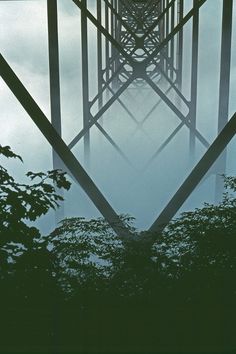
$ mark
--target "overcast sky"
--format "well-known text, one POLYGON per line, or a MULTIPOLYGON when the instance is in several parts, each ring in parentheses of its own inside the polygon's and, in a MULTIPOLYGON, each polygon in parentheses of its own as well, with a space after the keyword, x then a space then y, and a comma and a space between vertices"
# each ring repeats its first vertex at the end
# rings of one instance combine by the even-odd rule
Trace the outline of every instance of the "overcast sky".
MULTIPOLYGON (((149 168, 143 170, 145 163, 180 122, 163 102, 144 125, 144 132, 140 131, 136 132, 136 127, 121 107, 116 102, 105 116, 103 121, 104 127, 133 162, 136 168, 131 168, 117 153, 114 149, 100 134, 94 126, 91 131, 91 176, 118 213, 129 213, 137 218, 137 227, 147 228, 153 221, 191 169, 195 162, 188 159, 188 135, 187 128, 183 128, 179 134, 149 168)), ((46 0, 30 1, 0 1, 0 50, 18 76, 47 116, 50 119, 49 96, 48 57, 46 0)), ((203 135, 211 142, 216 135, 218 110, 221 26, 222 0, 208 0, 200 11, 200 25, 197 126, 203 135)), ((59 16, 59 35, 63 137, 68 144, 82 126, 80 27, 80 11, 71 0, 58 0, 59 16)), ((0 105, 1 109, 0 130, 0 144, 9 145, 24 158, 24 166, 20 162, 8 163, 9 167, 20 179, 26 170, 46 170, 52 168, 51 149, 49 145, 4 83, 0 78, 0 105)), ((66 216, 95 216, 100 215, 79 186, 73 186, 70 192, 66 193, 66 216)), ((139 121, 158 99, 157 94, 150 92, 128 93, 121 97, 139 121)), ((236 111, 236 8, 234 1, 234 16, 232 46, 230 100, 229 117, 236 111)), ((211 178, 198 188, 184 205, 184 209, 197 207, 204 201, 213 201, 214 193, 214 180, 211 178)), ((184 29, 184 94, 189 97, 191 41, 191 22, 184 29)), ((96 95, 95 72, 93 61, 96 54, 95 37, 96 32, 91 24, 89 27, 90 97, 96 95)), ((235 138, 229 147, 227 174, 236 174, 235 154, 236 150, 235 138)), ((83 145, 81 141, 73 151, 83 165, 83 145)), ((51 214, 39 223, 50 228, 53 215, 51 214)), ((201 144, 197 143, 197 161, 205 150, 201 144)), ((185 0, 185 12, 191 7, 192 0, 185 0)), ((89 5, 92 12, 96 0, 89 0, 89 5)))

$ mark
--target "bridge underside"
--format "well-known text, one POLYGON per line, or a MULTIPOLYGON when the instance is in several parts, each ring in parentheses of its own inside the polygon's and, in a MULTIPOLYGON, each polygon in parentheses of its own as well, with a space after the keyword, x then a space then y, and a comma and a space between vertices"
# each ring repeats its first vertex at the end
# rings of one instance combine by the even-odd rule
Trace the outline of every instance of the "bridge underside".
POLYGON ((94 125, 128 165, 133 163, 107 131, 102 119, 104 115, 114 103, 119 103, 129 117, 137 126, 137 130, 143 131, 143 126, 162 101, 179 120, 179 125, 165 139, 148 161, 146 168, 155 160, 180 132, 183 127, 187 128, 189 136, 188 147, 190 159, 194 160, 196 156, 196 144, 200 143, 205 149, 205 154, 150 227, 150 231, 162 231, 203 178, 209 174, 216 174, 216 200, 220 199, 223 188, 221 178, 217 175, 224 173, 226 168, 226 147, 236 131, 235 115, 229 122, 228 118, 230 76, 230 65, 232 33, 232 0, 222 0, 221 51, 218 114, 216 120, 218 135, 212 144, 197 127, 197 103, 200 14, 208 0, 193 0, 191 7, 185 12, 183 0, 97 0, 95 8, 91 8, 90 2, 86 0, 71 0, 80 11, 81 33, 83 112, 83 128, 75 134, 72 140, 67 144, 62 140, 60 97, 60 80, 58 34, 58 15, 57 0, 47 0, 48 32, 50 83, 51 124, 3 57, 0 57, 0 69, 2 78, 49 142, 53 149, 53 168, 64 168, 83 189, 101 213, 124 240, 129 236, 119 217, 89 175, 91 144, 91 130, 94 125), (122 100, 122 94, 132 89, 132 94, 149 91, 156 95, 156 102, 140 122, 122 100), (93 25, 96 32, 96 93, 91 100, 89 73, 90 69, 89 50, 89 22, 93 25), (189 46, 190 77, 189 75, 190 91, 187 97, 183 88, 183 65, 184 27, 191 22, 191 42, 189 46), (84 145, 85 170, 71 150, 82 140, 84 145))

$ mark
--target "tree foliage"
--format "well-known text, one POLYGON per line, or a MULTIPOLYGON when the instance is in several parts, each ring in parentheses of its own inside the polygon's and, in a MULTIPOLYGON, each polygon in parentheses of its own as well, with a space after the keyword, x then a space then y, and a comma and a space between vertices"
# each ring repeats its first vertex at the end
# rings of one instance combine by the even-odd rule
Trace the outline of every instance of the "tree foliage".
MULTIPOLYGON (((0 254, 1 261, 0 268, 8 267, 9 263, 13 263, 19 260, 19 256, 25 253, 26 250, 33 252, 34 247, 40 244, 40 234, 39 230, 30 224, 43 215, 47 213, 49 209, 58 207, 58 203, 64 199, 56 192, 56 188, 63 188, 69 190, 70 184, 66 178, 64 173, 59 170, 46 171, 46 173, 38 172, 40 173, 29 172, 25 175, 29 178, 29 183, 20 183, 16 181, 14 177, 9 174, 6 168, 0 165, 0 254)), ((0 146, 0 155, 6 158, 15 158, 23 162, 22 158, 11 150, 9 146, 0 146)))
POLYGON ((225 191, 222 201, 217 205, 209 204, 205 203, 204 207, 196 209, 193 211, 184 213, 177 219, 171 222, 158 240, 155 246, 160 265, 160 270, 175 277, 181 277, 182 274, 191 270, 202 270, 213 269, 217 272, 221 270, 234 268, 236 264, 236 255, 235 251, 236 243, 236 200, 235 196, 236 186, 236 177, 224 177, 225 185, 225 191))
MULTIPOLYGON (((89 220, 79 217, 68 218, 62 221, 56 229, 49 235, 43 237, 35 227, 29 224, 45 213, 51 208, 55 209, 62 198, 56 192, 56 188, 62 188, 69 189, 70 184, 66 179, 65 174, 58 170, 37 173, 31 172, 26 173, 30 183, 18 183, 2 165, 0 171, 0 192, 1 200, 0 223, 1 221, 0 243, 1 269, 10 269, 9 264, 16 264, 26 271, 29 280, 32 275, 28 269, 44 269, 44 273, 55 280, 67 299, 84 296, 85 299, 97 297, 109 298, 113 296, 121 298, 143 299, 154 298, 162 293, 164 297, 175 288, 184 289, 186 297, 195 292, 200 294, 205 286, 214 289, 221 283, 223 278, 229 277, 226 283, 232 294, 236 291, 235 282, 231 279, 235 278, 236 260, 235 250, 236 242, 236 177, 224 177, 225 183, 225 192, 219 205, 207 204, 193 211, 182 213, 180 217, 170 223, 161 235, 156 235, 156 241, 152 246, 144 241, 149 239, 148 232, 138 232, 133 225, 133 218, 126 215, 120 216, 122 221, 130 231, 137 235, 136 241, 125 244, 119 239, 110 226, 103 218, 89 220)), ((13 153, 9 147, 0 147, 0 154, 8 158, 15 158, 22 161, 21 157, 13 153)))
MULTIPOLYGON (((209 287, 217 284, 221 278, 230 275, 235 276, 236 260, 235 248, 236 244, 236 177, 224 177, 225 183, 225 191, 222 201, 219 205, 205 204, 203 208, 199 208, 193 211, 182 213, 180 217, 171 222, 161 235, 156 235, 156 241, 154 245, 145 247, 145 242, 133 242, 129 245, 123 245, 103 218, 88 220, 81 218, 69 218, 63 221, 59 227, 47 238, 51 245, 53 253, 58 260, 58 278, 68 296, 85 288, 93 292, 99 292, 103 293, 107 290, 110 295, 115 292, 124 297, 136 297, 140 296, 147 300, 148 294, 155 297, 158 292, 163 291, 163 287, 171 287, 185 283, 190 286, 186 289, 186 297, 191 288, 202 292, 203 283, 209 287)), ((132 224, 133 219, 123 215, 122 219, 132 231, 137 233, 132 224)), ((146 233, 140 233, 139 240, 145 239, 146 233)))
MULTIPOLYGON (((140 232, 133 227, 133 218, 126 215, 120 216, 121 220, 136 237, 128 243, 122 243, 108 223, 102 218, 89 220, 79 217, 73 217, 62 220, 56 229, 49 235, 44 236, 33 226, 36 219, 47 212, 50 208, 55 209, 62 198, 57 193, 57 187, 68 189, 70 185, 62 171, 34 172, 27 172, 28 183, 18 183, 4 167, 0 166, 0 246, 1 324, 1 344, 6 348, 12 340, 25 348, 25 343, 45 345, 53 343, 59 339, 64 344, 81 343, 86 345, 97 340, 98 347, 102 337, 112 347, 117 341, 117 333, 124 328, 122 342, 129 341, 131 332, 136 343, 148 343, 159 334, 156 344, 169 342, 170 338, 175 343, 186 343, 187 338, 191 342, 195 332, 198 345, 201 337, 209 344, 213 340, 208 340, 210 332, 212 338, 222 338, 222 326, 214 322, 216 310, 224 316, 224 309, 230 304, 230 313, 236 304, 236 177, 225 177, 225 193, 219 205, 205 204, 203 208, 181 214, 179 218, 171 222, 162 234, 155 235, 156 243, 150 244, 149 232, 140 232), (205 326, 201 327, 203 317, 205 326)), ((5 158, 13 158, 22 161, 10 148, 0 146, 0 154, 5 158)), ((225 338, 232 327, 229 323, 224 332, 225 338)), ((227 323, 231 322, 228 315, 227 323)))

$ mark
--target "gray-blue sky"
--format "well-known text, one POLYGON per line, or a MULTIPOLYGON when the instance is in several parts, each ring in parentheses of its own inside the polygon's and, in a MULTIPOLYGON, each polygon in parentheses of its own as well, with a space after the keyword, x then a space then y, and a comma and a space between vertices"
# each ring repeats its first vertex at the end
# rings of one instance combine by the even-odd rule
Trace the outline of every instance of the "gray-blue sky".
MULTIPOLYGON (((144 228, 149 226, 192 167, 194 162, 188 159, 188 138, 187 129, 183 128, 180 133, 167 148, 163 154, 157 158, 151 166, 142 173, 140 169, 163 141, 168 133, 176 127, 179 121, 163 102, 143 127, 150 139, 141 132, 135 133, 135 126, 117 102, 104 117, 104 126, 120 146, 135 163, 136 171, 128 166, 94 127, 91 131, 91 175, 118 213, 128 213, 136 217, 138 226, 144 228)), ((46 0, 34 1, 0 1, 0 50, 45 113, 49 118, 49 91, 47 37, 46 0)), ((82 126, 81 60, 80 43, 80 11, 70 0, 59 0, 59 20, 61 87, 63 134, 65 141, 69 142, 82 126)), ((198 97, 198 128, 211 142, 216 136, 219 88, 220 37, 222 0, 208 0, 200 11, 199 80, 198 97)), ((20 177, 27 170, 43 170, 51 168, 52 161, 50 147, 1 79, 0 81, 0 105, 1 109, 0 130, 1 144, 10 146, 23 156, 25 163, 22 165, 9 163, 10 169, 20 177)), ((93 216, 99 215, 95 208, 78 186, 74 186, 66 195, 66 212, 68 216, 72 215, 93 216)), ((139 121, 158 98, 151 90, 143 101, 144 93, 137 94, 136 99, 126 95, 121 96, 139 121)), ((184 209, 199 206, 203 201, 212 201, 214 188, 212 178, 197 189, 185 204, 184 209)), ((236 49, 234 43, 236 43, 236 7, 234 4, 234 14, 230 106, 230 115, 236 110, 236 49)), ((185 43, 184 50, 184 93, 189 96, 189 67, 191 51, 191 23, 184 30, 185 43)), ((236 145, 235 138, 229 147, 227 173, 236 175, 236 167, 234 159, 236 145)), ((95 38, 95 29, 89 24, 89 59, 91 64, 96 53, 95 38)), ((96 76, 95 69, 91 69, 89 74, 90 78, 91 97, 97 92, 93 81, 96 76)), ((83 164, 83 146, 81 141, 73 150, 83 164)), ((54 215, 50 214, 42 221, 42 225, 50 224, 54 215)), ((199 143, 196 150, 198 159, 205 150, 199 143)), ((186 12, 191 5, 192 0, 184 0, 186 12)), ((92 11, 96 0, 88 0, 92 11)))

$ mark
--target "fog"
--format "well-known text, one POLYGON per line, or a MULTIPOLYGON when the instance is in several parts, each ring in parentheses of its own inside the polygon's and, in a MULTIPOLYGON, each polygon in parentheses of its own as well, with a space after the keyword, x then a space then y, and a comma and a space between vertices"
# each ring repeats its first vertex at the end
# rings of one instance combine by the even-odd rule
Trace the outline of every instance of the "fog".
MULTIPOLYGON (((195 160, 189 157, 189 131, 185 125, 162 152, 148 165, 149 160, 181 121, 162 101, 145 122, 142 129, 137 128, 137 124, 133 121, 117 101, 104 115, 102 119, 103 127, 132 163, 132 166, 125 161, 94 125, 91 130, 91 157, 89 174, 108 200, 117 213, 128 213, 136 218, 136 226, 142 230, 149 227, 206 150, 197 139, 195 160)), ((48 52, 46 6, 46 0, 34 1, 0 1, 0 51, 49 119, 50 117, 48 52)), ((197 108, 197 128, 206 139, 211 143, 217 135, 220 60, 222 0, 208 0, 200 9, 199 55, 197 108)), ((63 138, 68 144, 82 128, 82 97, 80 27, 80 11, 71 0, 59 0, 59 34, 62 122, 63 138)), ((14 161, 3 161, 14 175, 23 181, 26 170, 41 171, 52 169, 52 149, 1 78, 0 80, 0 105, 1 109, 0 130, 0 145, 10 145, 15 152, 23 157, 24 164, 14 161)), ((129 88, 119 97, 140 123, 159 99, 156 93, 150 88, 140 90, 129 88)), ((65 216, 77 216, 94 217, 100 215, 93 204, 78 185, 73 183, 70 191, 65 193, 65 216)), ((215 176, 211 175, 200 184, 185 203, 179 212, 202 206, 204 202, 214 202, 215 184, 215 176)), ((191 31, 192 25, 190 21, 184 28, 183 83, 183 93, 188 100, 190 97, 191 31)), ((96 31, 93 25, 89 24, 89 75, 90 99, 97 95, 96 53, 96 31)), ((234 2, 234 19, 233 23, 229 118, 236 110, 236 7, 234 2)), ((227 174, 236 175, 235 153, 236 149, 236 138, 228 145, 227 174)), ((50 213, 39 220, 38 225, 44 233, 49 232, 54 226, 54 212, 50 213)), ((85 168, 83 153, 83 141, 81 140, 72 150, 85 168)), ((185 0, 185 13, 190 9, 193 0, 185 0)), ((88 0, 90 10, 94 11, 95 0, 88 0)), ((169 99, 176 100, 174 93, 170 92, 169 99)))

